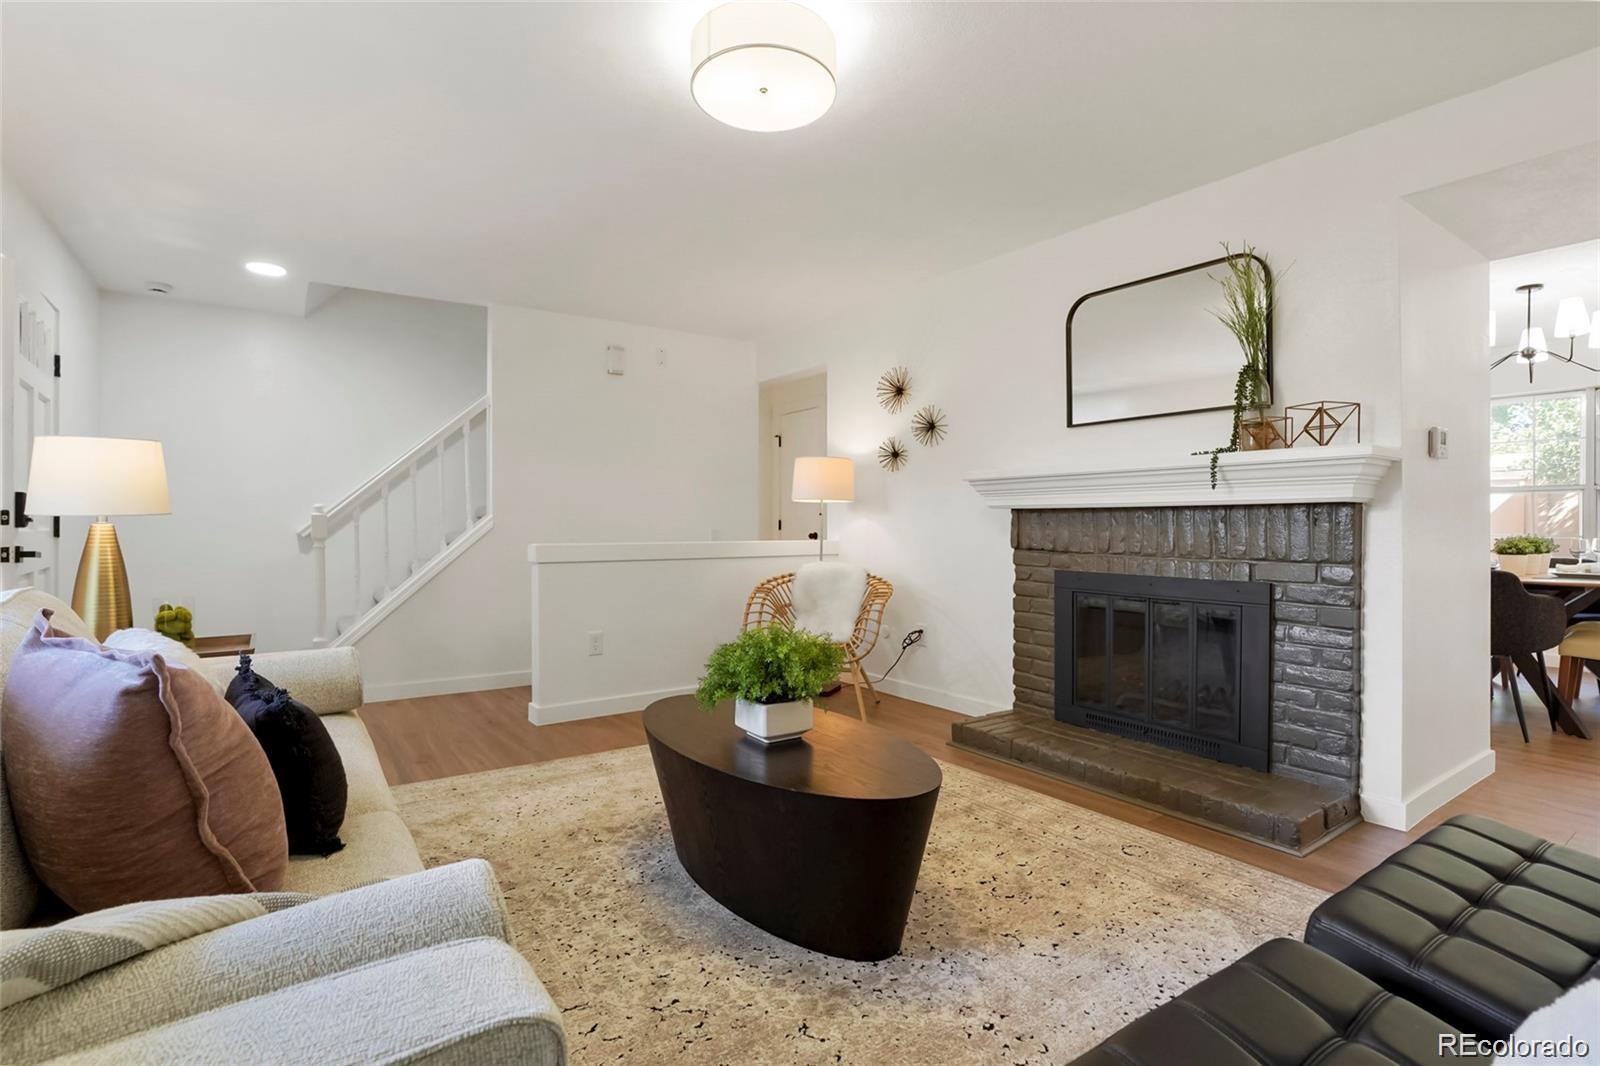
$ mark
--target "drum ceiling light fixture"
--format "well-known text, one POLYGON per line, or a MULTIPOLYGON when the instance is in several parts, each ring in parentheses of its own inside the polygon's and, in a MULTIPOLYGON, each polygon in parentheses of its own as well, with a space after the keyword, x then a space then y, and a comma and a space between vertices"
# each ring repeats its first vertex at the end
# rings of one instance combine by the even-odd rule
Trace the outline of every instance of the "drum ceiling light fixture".
POLYGON ((812 10, 786 0, 737 0, 712 9, 697 23, 691 38, 691 93, 702 110, 719 121, 742 130, 777 133, 811 124, 829 110, 835 98, 835 41, 830 25, 812 10))

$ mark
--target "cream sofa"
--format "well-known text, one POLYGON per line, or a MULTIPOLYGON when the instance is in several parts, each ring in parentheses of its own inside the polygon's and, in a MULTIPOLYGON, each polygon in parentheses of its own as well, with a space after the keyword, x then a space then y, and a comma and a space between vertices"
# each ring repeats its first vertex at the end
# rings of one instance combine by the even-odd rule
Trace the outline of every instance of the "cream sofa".
MULTIPOLYGON (((527 963, 510 945, 503 900, 488 864, 476 859, 426 871, 396 805, 357 709, 363 700, 358 661, 353 648, 257 654, 255 668, 318 712, 342 755, 350 787, 342 850, 329 857, 293 857, 284 889, 324 897, 163 947, 0 1011, 0 1061, 7 1063, 338 1063, 383 1062, 564 1064, 565 1040, 556 1008, 527 963)), ((17 837, 0 769, 0 929, 48 921, 49 909, 17 837)), ((32 589, 0 594, 0 696, 13 652, 42 607, 52 608, 55 627, 78 636, 88 630, 65 603, 32 589)), ((203 667, 225 685, 233 660, 214 660, 203 667)))

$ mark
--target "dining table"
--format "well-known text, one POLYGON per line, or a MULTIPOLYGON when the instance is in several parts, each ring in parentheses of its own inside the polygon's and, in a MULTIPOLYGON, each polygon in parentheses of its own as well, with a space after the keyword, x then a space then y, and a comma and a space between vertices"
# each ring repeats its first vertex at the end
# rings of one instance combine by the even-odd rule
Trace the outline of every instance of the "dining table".
MULTIPOLYGON (((1578 614, 1600 603, 1600 573, 1562 573, 1550 571, 1542 574, 1519 575, 1524 586, 1532 591, 1559 599, 1565 608, 1569 623, 1578 614)), ((1588 731, 1554 684, 1549 684, 1547 675, 1542 686, 1536 683, 1537 679, 1530 677, 1529 682, 1543 697, 1550 712, 1553 724, 1569 735, 1590 740, 1588 731)))

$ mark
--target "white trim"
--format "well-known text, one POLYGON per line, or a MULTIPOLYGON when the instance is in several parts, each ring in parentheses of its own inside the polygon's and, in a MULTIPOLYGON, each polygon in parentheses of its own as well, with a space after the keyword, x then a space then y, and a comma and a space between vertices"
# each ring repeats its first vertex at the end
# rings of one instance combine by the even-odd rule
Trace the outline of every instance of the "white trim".
POLYGON ((528 715, 530 723, 539 726, 606 716, 633 711, 640 711, 656 700, 693 693, 698 686, 690 684, 681 687, 579 700, 543 705, 530 701, 528 715))
POLYGON ((1370 502, 1391 466, 1399 466, 1400 451, 1372 444, 1242 452, 1223 456, 1219 464, 1219 481, 1215 490, 1210 487, 1207 459, 1203 456, 1164 466, 982 473, 966 478, 988 506, 998 508, 1069 508, 1183 506, 1334 502, 1370 502))
POLYGON ((431 579, 492 529, 494 522, 492 514, 483 517, 465 534, 457 537, 444 552, 434 557, 424 566, 413 573, 352 627, 329 642, 329 646, 345 646, 353 644, 366 635, 431 579))
POLYGON ((522 687, 531 684, 531 674, 528 670, 503 673, 472 675, 375 685, 365 684, 365 704, 394 700, 522 687))
POLYGON ((1496 762, 1495 752, 1490 748, 1470 757, 1455 767, 1438 776, 1403 800, 1386 797, 1376 797, 1363 793, 1360 798, 1363 818, 1367 821, 1388 828, 1408 831, 1437 809, 1494 773, 1496 762))
POLYGON ((881 682, 874 682, 875 688, 888 693, 973 717, 978 717, 1010 710, 1011 706, 1003 707, 975 697, 963 695, 897 678, 888 678, 881 682))
MULTIPOLYGON (((699 559, 740 558, 816 558, 818 554, 817 542, 812 540, 609 543, 564 543, 530 544, 527 550, 528 562, 538 565, 572 563, 673 561, 699 559)), ((837 541, 823 541, 823 555, 837 555, 839 551, 837 541)))

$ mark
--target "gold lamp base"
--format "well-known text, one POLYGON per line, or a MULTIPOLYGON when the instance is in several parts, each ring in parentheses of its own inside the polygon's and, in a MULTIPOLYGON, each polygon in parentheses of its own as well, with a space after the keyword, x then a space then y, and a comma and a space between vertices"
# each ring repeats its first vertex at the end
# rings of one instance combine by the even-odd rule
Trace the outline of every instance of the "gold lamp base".
POLYGON ((72 607, 94 633, 97 640, 103 641, 115 630, 132 627, 132 606, 124 563, 114 525, 108 521, 91 522, 80 561, 72 599, 72 607))

